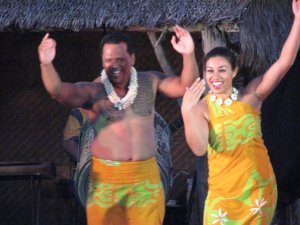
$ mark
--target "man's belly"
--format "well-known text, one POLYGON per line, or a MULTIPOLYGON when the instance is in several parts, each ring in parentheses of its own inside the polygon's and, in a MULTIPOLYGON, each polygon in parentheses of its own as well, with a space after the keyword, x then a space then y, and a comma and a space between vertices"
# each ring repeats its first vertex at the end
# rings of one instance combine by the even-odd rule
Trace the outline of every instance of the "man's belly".
POLYGON ((154 137, 148 136, 148 138, 143 140, 142 139, 134 141, 128 137, 128 140, 116 139, 110 137, 110 140, 106 140, 100 139, 95 138, 91 146, 91 155, 97 158, 118 161, 139 161, 148 159, 152 157, 156 154, 157 148, 154 137))
POLYGON ((105 127, 102 128, 96 135, 91 146, 91 152, 92 156, 99 158, 111 160, 124 161, 136 161, 145 160, 150 158, 154 156, 156 152, 156 145, 154 129, 154 124, 153 115, 145 116, 138 116, 128 111, 124 119, 116 122, 111 123, 105 127))

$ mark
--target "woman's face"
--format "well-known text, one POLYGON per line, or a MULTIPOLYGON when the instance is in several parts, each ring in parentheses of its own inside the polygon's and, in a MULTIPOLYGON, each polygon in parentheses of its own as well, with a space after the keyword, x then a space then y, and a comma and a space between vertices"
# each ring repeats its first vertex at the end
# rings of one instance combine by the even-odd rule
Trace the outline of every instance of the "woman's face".
POLYGON ((217 57, 211 57, 211 58, 207 60, 206 64, 205 73, 205 78, 208 85, 210 89, 216 95, 227 97, 232 93, 232 81, 235 76, 237 72, 237 68, 233 69, 229 61, 225 58, 220 56, 215 56, 217 57))

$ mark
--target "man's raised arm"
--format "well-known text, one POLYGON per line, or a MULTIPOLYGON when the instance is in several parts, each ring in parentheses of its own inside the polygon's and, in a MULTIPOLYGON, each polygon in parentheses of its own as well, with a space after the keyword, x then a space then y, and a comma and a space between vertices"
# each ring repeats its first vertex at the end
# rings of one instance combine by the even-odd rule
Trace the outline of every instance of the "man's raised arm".
POLYGON ((84 85, 76 85, 69 83, 62 82, 60 77, 55 68, 53 64, 54 59, 56 54, 56 44, 55 40, 49 37, 49 32, 43 38, 38 48, 42 80, 45 87, 48 93, 54 98, 60 102, 68 105, 74 107, 80 106, 87 103, 90 99, 89 84, 87 83, 84 85))
POLYGON ((177 25, 174 28, 175 35, 172 38, 171 42, 175 50, 182 55, 183 59, 183 67, 182 71, 181 76, 171 76, 164 79, 159 83, 159 90, 166 94, 167 96, 172 97, 182 97, 185 92, 185 88, 191 86, 195 80, 195 79, 199 77, 199 70, 198 65, 196 61, 195 54, 194 50, 195 50, 194 42, 189 32, 181 27, 177 25))

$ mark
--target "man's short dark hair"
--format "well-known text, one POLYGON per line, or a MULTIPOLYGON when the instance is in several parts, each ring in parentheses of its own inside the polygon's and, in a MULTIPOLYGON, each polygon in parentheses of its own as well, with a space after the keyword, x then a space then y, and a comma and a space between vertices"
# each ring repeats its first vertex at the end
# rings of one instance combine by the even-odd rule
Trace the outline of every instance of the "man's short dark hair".
POLYGON ((107 34, 102 38, 100 45, 100 52, 102 57, 103 46, 106 44, 116 44, 125 43, 127 46, 127 51, 130 55, 134 53, 133 48, 134 48, 132 38, 128 35, 121 32, 115 32, 107 34))

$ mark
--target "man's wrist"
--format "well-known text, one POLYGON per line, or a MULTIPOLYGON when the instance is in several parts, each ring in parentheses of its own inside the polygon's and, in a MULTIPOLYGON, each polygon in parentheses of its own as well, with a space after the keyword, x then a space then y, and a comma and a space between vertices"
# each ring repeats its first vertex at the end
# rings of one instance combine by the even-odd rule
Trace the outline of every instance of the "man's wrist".
POLYGON ((50 63, 44 63, 40 62, 40 66, 43 67, 48 67, 52 65, 51 61, 50 63))
POLYGON ((194 51, 189 53, 184 53, 182 54, 184 58, 185 57, 195 57, 195 52, 194 51))

